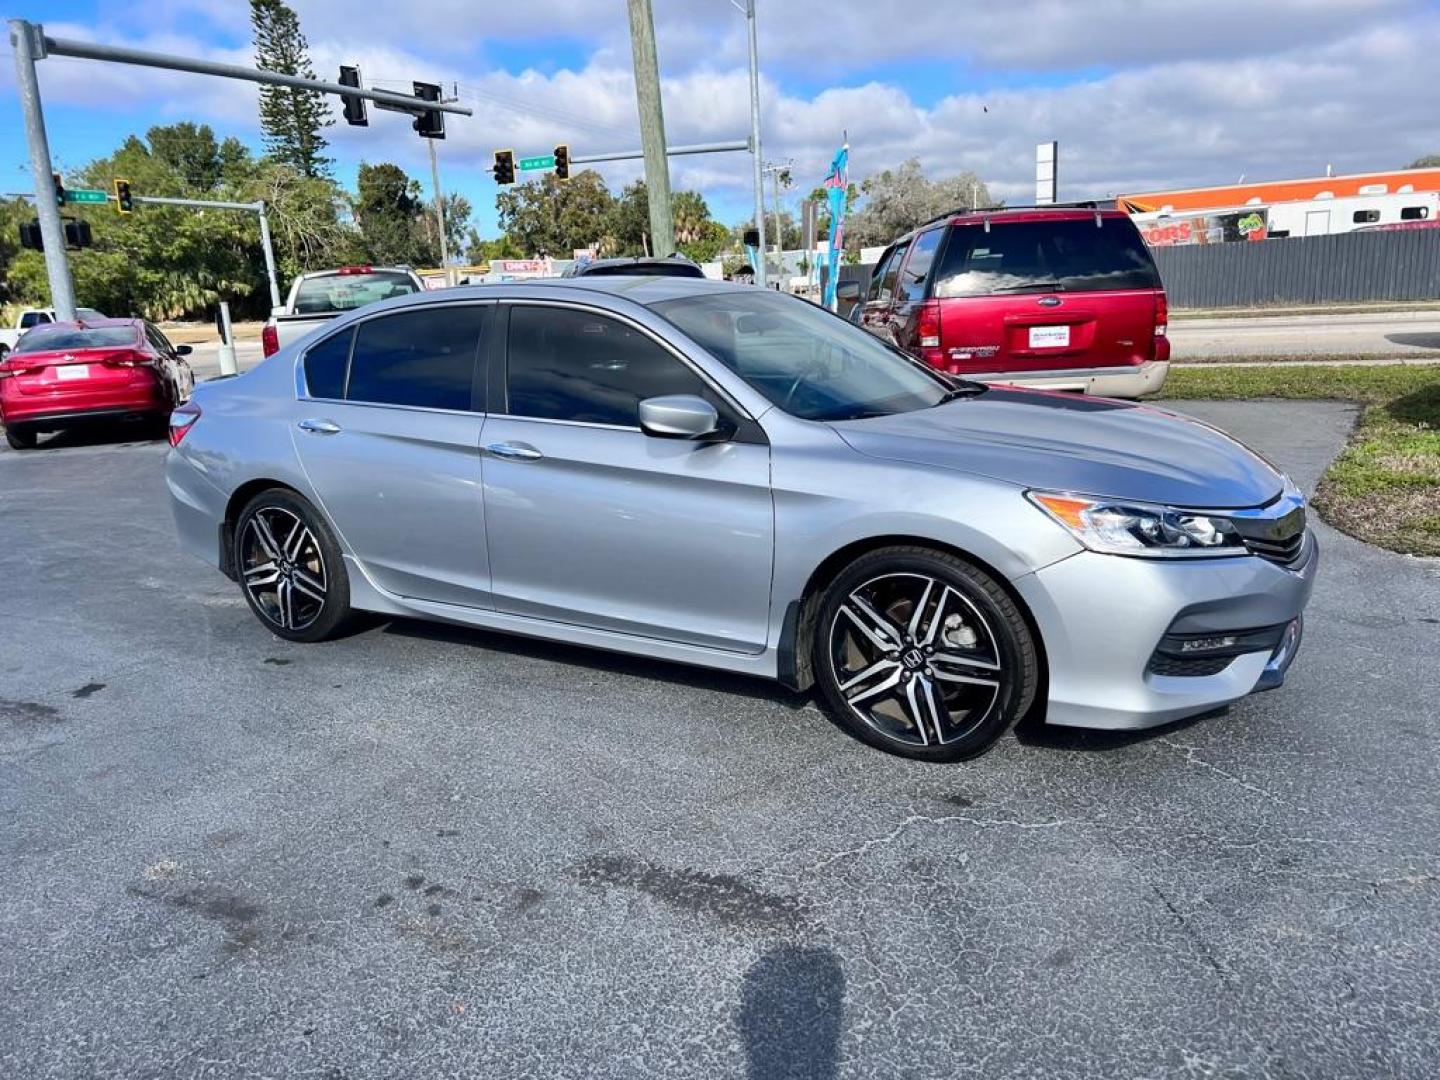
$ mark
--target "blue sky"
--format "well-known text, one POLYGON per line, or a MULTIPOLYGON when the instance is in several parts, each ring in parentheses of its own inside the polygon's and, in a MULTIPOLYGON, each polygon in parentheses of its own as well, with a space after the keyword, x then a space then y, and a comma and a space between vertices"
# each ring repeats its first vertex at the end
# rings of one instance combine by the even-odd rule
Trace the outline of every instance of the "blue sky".
MULTIPOLYGON (((1269 0, 1262 15, 1244 0, 1016 0, 1001 6, 946 2, 886 5, 857 0, 758 0, 766 156, 795 159, 796 198, 819 181, 843 131, 849 131, 855 180, 916 155, 932 176, 974 170, 1002 197, 1028 196, 1036 141, 1060 139, 1062 198, 1257 178, 1396 167, 1423 153, 1440 151, 1428 68, 1440 42, 1436 5, 1415 0, 1269 0)), ((637 147, 624 0, 537 0, 507 5, 441 0, 403 7, 338 0, 294 0, 321 76, 332 77, 337 63, 359 61, 368 82, 419 78, 458 84, 475 117, 450 119, 450 138, 440 145, 443 184, 470 197, 481 233, 494 234, 494 188, 487 171, 495 147, 542 153, 563 140, 577 153, 637 147)), ((39 65, 52 150, 59 165, 74 169, 153 124, 195 119, 259 148, 253 89, 219 80, 53 58, 39 65)), ((654 0, 669 138, 676 143, 744 137, 748 129, 744 19, 726 0, 654 0)), ((244 62, 249 54, 248 4, 241 0, 12 0, 8 15, 42 22, 57 36, 78 36, 244 62)), ((373 112, 370 129, 330 128, 338 179, 351 186, 359 160, 393 160, 430 187, 425 147, 403 116, 373 112)), ((721 220, 736 222, 751 211, 747 154, 676 159, 672 183, 701 190, 721 220)), ((5 191, 29 189, 23 135, 9 64, 0 81, 0 162, 5 191)), ((601 170, 616 188, 638 174, 638 165, 618 164, 601 170)))

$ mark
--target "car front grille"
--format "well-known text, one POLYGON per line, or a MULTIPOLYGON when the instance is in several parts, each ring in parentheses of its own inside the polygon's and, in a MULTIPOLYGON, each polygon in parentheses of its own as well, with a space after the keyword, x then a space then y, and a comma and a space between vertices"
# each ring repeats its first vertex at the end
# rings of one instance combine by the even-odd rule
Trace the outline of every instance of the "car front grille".
POLYGON ((1250 553, 1281 566, 1293 567, 1303 560, 1306 548, 1306 509, 1302 496, 1291 490, 1263 508, 1233 513, 1229 518, 1250 553))

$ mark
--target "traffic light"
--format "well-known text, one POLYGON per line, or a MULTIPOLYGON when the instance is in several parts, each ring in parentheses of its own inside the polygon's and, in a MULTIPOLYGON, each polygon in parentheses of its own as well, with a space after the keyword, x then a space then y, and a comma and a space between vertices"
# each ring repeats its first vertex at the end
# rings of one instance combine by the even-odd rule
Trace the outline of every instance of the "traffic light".
POLYGON ((570 173, 569 149, 568 145, 562 144, 554 147, 554 176, 560 180, 568 180, 570 173))
POLYGON ((92 233, 90 223, 84 219, 66 218, 63 222, 66 249, 75 250, 92 247, 92 233))
POLYGON ((507 185, 515 183, 516 174, 515 169, 515 159, 513 150, 497 150, 494 155, 493 173, 497 184, 502 185, 507 185))
POLYGON ((115 178, 114 185, 117 211, 121 214, 130 214, 133 210, 133 203, 129 181, 115 178))
POLYGON ((21 246, 25 249, 43 251, 44 247, 39 219, 28 222, 22 222, 19 227, 21 246))
POLYGON ((55 195, 57 203, 63 205, 65 201, 65 190, 61 173, 57 172, 52 174, 54 185, 55 195))
MULTIPOLYGON (((368 126, 366 103, 364 98, 353 95, 342 95, 343 115, 346 123, 355 126, 368 126)), ((359 67, 341 65, 338 83, 345 86, 357 88, 361 87, 359 67)))
MULTIPOLYGON (((439 109, 425 111, 415 117, 412 125, 415 131, 423 137, 435 139, 445 139, 444 115, 439 109)), ((436 84, 423 83, 416 81, 413 85, 415 95, 425 102, 438 102, 441 98, 441 87, 436 84)))

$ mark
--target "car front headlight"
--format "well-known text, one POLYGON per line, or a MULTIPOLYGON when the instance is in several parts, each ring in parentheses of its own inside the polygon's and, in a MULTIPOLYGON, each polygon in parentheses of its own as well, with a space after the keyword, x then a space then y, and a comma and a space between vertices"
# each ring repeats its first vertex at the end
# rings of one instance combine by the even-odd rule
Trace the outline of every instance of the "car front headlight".
POLYGON ((1242 555, 1248 553, 1243 540, 1231 522, 1223 516, 1159 505, 1093 498, 1071 494, 1030 491, 1025 494, 1030 501, 1092 551, 1121 555, 1188 558, 1242 555))

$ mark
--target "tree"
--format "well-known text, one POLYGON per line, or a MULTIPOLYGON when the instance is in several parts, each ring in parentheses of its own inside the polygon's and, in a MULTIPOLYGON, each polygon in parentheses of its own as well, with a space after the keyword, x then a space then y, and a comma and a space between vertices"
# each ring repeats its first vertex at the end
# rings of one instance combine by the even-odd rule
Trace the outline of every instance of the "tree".
POLYGON ((846 249, 885 244, 927 220, 957 207, 993 205, 986 187, 974 172, 964 172, 946 179, 931 181, 924 176, 918 159, 911 158, 894 171, 885 170, 861 182, 860 189, 864 204, 846 223, 846 249))
POLYGON ((1407 169, 1440 168, 1440 154, 1433 154, 1420 157, 1404 167, 1407 169))
POLYGON ((526 255, 568 258, 574 249, 598 246, 605 235, 615 206, 615 201, 598 172, 587 169, 564 181, 557 180, 551 173, 540 179, 509 187, 496 197, 500 225, 526 255))
POLYGON ((433 209, 422 197, 420 185, 394 163, 363 164, 359 167, 356 197, 353 204, 365 260, 372 263, 429 266, 438 263, 438 244, 435 237, 433 209))
POLYGON ((165 164, 182 179, 187 187, 202 192, 211 190, 221 179, 223 164, 213 130, 207 125, 183 122, 172 125, 151 127, 146 135, 149 152, 165 164))
MULTIPOLYGON (((328 104, 319 92, 267 85, 261 87, 260 118, 266 146, 271 156, 309 178, 329 176, 332 161, 324 154, 327 144, 321 133, 322 129, 334 123, 328 104)), ((256 64, 261 69, 312 79, 316 76, 308 54, 308 46, 294 11, 282 0, 250 0, 256 64)))
POLYGON ((488 240, 481 238, 477 230, 472 227, 469 231, 464 256, 467 263, 474 264, 486 263, 499 259, 523 258, 524 253, 514 242, 508 234, 503 234, 496 239, 488 240))

